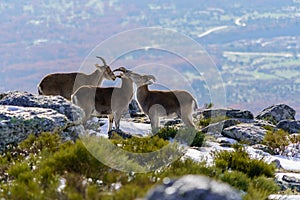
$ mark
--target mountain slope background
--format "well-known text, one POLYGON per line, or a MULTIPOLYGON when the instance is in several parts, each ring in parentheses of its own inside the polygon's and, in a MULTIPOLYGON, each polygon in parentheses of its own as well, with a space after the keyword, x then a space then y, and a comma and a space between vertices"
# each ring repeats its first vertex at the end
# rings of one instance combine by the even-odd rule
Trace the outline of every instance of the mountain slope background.
MULTIPOLYGON (((10 1, 6 0, 0 2, 0 91, 16 90, 27 91, 37 93, 36 86, 47 73, 77 71, 85 58, 95 46, 111 36, 127 30, 144 27, 157 27, 168 28, 184 34, 199 42, 208 53, 216 64, 224 83, 228 107, 251 109, 254 113, 271 104, 284 103, 291 105, 300 113, 300 32, 300 0, 270 0, 264 1, 254 0, 250 3, 246 1, 227 0, 219 1, 194 1, 190 0, 182 2, 173 0, 161 1, 121 1, 117 0, 101 1, 91 0, 87 1, 77 0, 71 2, 63 0, 50 1, 46 0, 37 2, 30 1, 21 3, 15 0, 10 1)), ((200 106, 210 101, 209 92, 203 87, 198 92, 204 94, 198 99, 200 106)), ((168 61, 183 74, 189 73, 188 68, 185 63, 168 61)), ((133 66, 146 61, 150 56, 137 56, 127 62, 133 66)), ((200 78, 191 76, 192 84, 206 85, 200 78)), ((111 67, 118 67, 113 63, 111 67)))

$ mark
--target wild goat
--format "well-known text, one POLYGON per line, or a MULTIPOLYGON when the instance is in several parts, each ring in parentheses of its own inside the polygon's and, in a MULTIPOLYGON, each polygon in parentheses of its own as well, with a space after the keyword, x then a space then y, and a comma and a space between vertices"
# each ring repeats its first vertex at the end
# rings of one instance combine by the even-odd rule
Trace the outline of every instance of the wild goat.
POLYGON ((41 95, 59 95, 69 100, 70 100, 73 92, 77 90, 80 86, 87 85, 94 85, 96 86, 101 85, 104 79, 111 80, 115 80, 116 78, 114 74, 103 58, 96 56, 103 62, 103 66, 98 65, 100 64, 95 64, 96 70, 92 73, 88 75, 83 73, 76 72, 70 73, 57 73, 46 75, 38 85, 38 93, 41 95))
MULTIPOLYGON (((148 115, 150 119, 152 130, 156 130, 159 126, 159 117, 166 116, 170 115, 174 113, 179 117, 180 117, 187 127, 195 128, 194 124, 192 120, 192 115, 193 111, 197 108, 197 103, 193 96, 189 93, 187 91, 179 90, 164 91, 158 90, 149 90, 148 85, 152 84, 156 80, 154 76, 150 75, 141 75, 131 72, 130 74, 127 69, 128 76, 134 81, 137 86, 137 99, 144 113, 148 115)), ((126 68, 119 68, 118 70, 126 73, 126 68)))
MULTIPOLYGON (((133 95, 133 81, 129 78, 127 73, 125 72, 117 76, 122 79, 121 87, 107 87, 103 88, 94 86, 82 86, 72 95, 71 100, 72 102, 82 108, 85 112, 85 117, 84 122, 88 119, 95 110, 98 115, 108 115, 109 121, 109 127, 108 132, 112 129, 113 120, 115 120, 115 128, 118 129, 120 128, 120 120, 123 113, 128 107, 133 95)), ((118 69, 113 71, 119 71, 118 69)))

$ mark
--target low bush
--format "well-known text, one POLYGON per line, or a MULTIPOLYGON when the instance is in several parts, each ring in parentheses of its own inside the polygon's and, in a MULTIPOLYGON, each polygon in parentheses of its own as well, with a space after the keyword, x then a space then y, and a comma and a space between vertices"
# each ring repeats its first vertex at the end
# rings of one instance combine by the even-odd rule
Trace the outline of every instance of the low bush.
POLYGON ((293 144, 299 144, 300 142, 300 134, 290 134, 287 132, 281 129, 276 130, 270 129, 272 130, 268 130, 265 136, 264 135, 263 144, 264 144, 268 146, 273 154, 276 155, 284 155, 285 153, 285 151, 288 145, 293 144))
POLYGON ((274 179, 267 178, 263 176, 259 177, 258 177, 253 180, 252 180, 246 193, 243 199, 245 200, 262 199, 268 199, 268 196, 277 192, 278 192, 279 188, 279 186, 272 180, 274 179))
POLYGON ((219 178, 220 180, 229 184, 240 190, 247 191, 248 188, 251 181, 251 180, 247 175, 242 172, 238 171, 234 171, 228 172, 230 171, 226 171, 220 175, 219 178))
POLYGON ((201 147, 203 144, 205 138, 205 134, 203 132, 195 130, 196 129, 183 128, 165 127, 161 129, 160 129, 156 135, 157 136, 165 140, 174 139, 179 142, 182 143, 191 143, 188 145, 192 146, 201 147))
POLYGON ((234 151, 227 151, 215 152, 214 155, 214 159, 215 166, 221 169, 225 172, 225 171, 232 170, 236 170, 244 173, 251 178, 257 177, 259 176, 274 177, 275 171, 275 166, 272 164, 268 164, 263 161, 264 160, 251 159, 248 154, 241 145, 234 145, 234 151))
MULTIPOLYGON (((93 147, 97 150, 97 146, 113 142, 112 146, 116 144, 125 150, 142 153, 155 151, 169 145, 171 142, 157 136, 150 137, 146 139, 137 138, 109 140, 105 138, 91 137, 89 144, 85 138, 73 142, 61 142, 58 135, 52 135, 46 133, 39 137, 31 136, 11 152, 4 152, 1 156, 0 162, 1 176, 7 173, 8 177, 0 182, 0 199, 102 199, 106 200, 113 199, 117 200, 128 199, 134 199, 144 197, 149 188, 156 184, 160 184, 164 178, 176 178, 188 174, 200 174, 224 181, 237 188, 246 192, 245 198, 262 199, 259 197, 265 197, 272 192, 273 194, 278 189, 272 179, 274 176, 274 169, 272 165, 265 164, 261 161, 251 159, 241 146, 236 146, 235 151, 229 152, 227 151, 215 153, 215 163, 211 166, 207 166, 205 162, 200 163, 189 159, 178 159, 173 162, 166 163, 160 168, 155 171, 147 173, 136 173, 121 172, 104 165, 91 155, 86 147, 93 147), (13 154, 22 152, 19 156, 13 154)), ((132 162, 133 165, 138 163, 133 163, 128 156, 119 161, 121 164, 125 162, 132 162)), ((174 145, 168 150, 173 151, 179 146, 174 145)), ((103 157, 108 155, 103 151, 103 157)))
POLYGON ((121 138, 112 140, 113 143, 117 145, 121 148, 127 151, 137 153, 144 153, 153 152, 158 150, 169 144, 170 143, 166 140, 157 136, 152 136, 154 137, 144 137, 140 138, 138 137, 134 137, 126 139, 121 138))

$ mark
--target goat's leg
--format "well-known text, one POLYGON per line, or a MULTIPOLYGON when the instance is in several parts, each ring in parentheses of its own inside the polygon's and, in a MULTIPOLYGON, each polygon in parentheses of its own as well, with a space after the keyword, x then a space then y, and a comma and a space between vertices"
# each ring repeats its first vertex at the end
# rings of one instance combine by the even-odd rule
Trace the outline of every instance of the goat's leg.
POLYGON ((195 124, 194 126, 192 115, 193 109, 192 107, 187 107, 189 108, 181 109, 181 114, 182 112, 181 118, 185 125, 190 128, 195 128, 195 124))
POLYGON ((157 116, 155 112, 152 113, 149 113, 150 122, 151 124, 152 132, 155 133, 158 131, 159 127, 159 119, 158 114, 157 116))
POLYGON ((109 124, 108 132, 112 130, 112 126, 114 118, 114 115, 113 114, 109 114, 108 116, 108 120, 109 124))
POLYGON ((187 127, 191 128, 195 128, 195 126, 192 119, 192 116, 182 116, 182 120, 187 127))
POLYGON ((116 112, 114 116, 115 116, 115 128, 118 130, 120 127, 120 123, 122 112, 116 112))
POLYGON ((93 109, 86 107, 82 107, 82 108, 84 112, 83 123, 86 123, 87 121, 90 117, 93 111, 93 109))

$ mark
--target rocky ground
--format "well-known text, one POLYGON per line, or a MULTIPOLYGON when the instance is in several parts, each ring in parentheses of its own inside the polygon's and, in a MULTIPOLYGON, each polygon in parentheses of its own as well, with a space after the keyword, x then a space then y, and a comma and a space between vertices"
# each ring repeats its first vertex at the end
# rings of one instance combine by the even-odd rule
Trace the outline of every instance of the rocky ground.
MULTIPOLYGON (((283 191, 290 191, 290 195, 283 196, 278 194, 271 195, 269 199, 300 199, 296 194, 300 194, 300 140, 295 139, 291 141, 284 147, 270 150, 263 142, 264 137, 268 130, 277 130, 282 129, 289 133, 289 138, 298 138, 300 130, 300 121, 295 118, 295 110, 287 105, 283 104, 269 106, 255 117, 250 111, 233 109, 209 109, 201 111, 195 114, 195 121, 201 120, 206 123, 200 124, 198 128, 207 134, 203 147, 190 147, 185 156, 193 159, 197 161, 201 161, 205 160, 209 165, 212 161, 211 152, 218 150, 232 150, 231 144, 239 142, 244 144, 246 149, 253 158, 262 159, 269 163, 273 162, 277 165, 276 181, 283 191)), ((82 124, 82 119, 83 115, 82 110, 63 98, 50 96, 40 96, 34 95, 24 92, 8 92, 10 93, 0 94, 0 151, 4 151, 7 145, 12 144, 16 144, 23 140, 31 133, 38 135, 42 132, 60 132, 63 140, 75 140, 80 134, 84 134, 86 130, 91 134, 108 137, 107 131, 107 121, 96 117, 92 118, 84 127, 82 124)), ((128 134, 143 137, 151 134, 149 120, 139 109, 137 104, 133 101, 130 107, 129 111, 121 121, 121 129, 128 134)), ((164 182, 165 184, 149 192, 147 199, 155 199, 156 195, 161 196, 165 195, 163 199, 174 199, 175 191, 186 190, 203 190, 198 187, 187 187, 188 184, 194 185, 196 184, 193 180, 199 179, 201 183, 212 181, 200 176, 194 177, 187 176, 177 180, 164 182), (166 193, 169 189, 172 192, 166 193)), ((174 126, 181 126, 180 119, 173 120, 165 119, 162 123, 174 126)), ((233 197, 223 197, 226 199, 239 199, 234 197, 235 192, 233 192, 233 197)), ((227 189, 220 192, 225 194, 227 189)))

